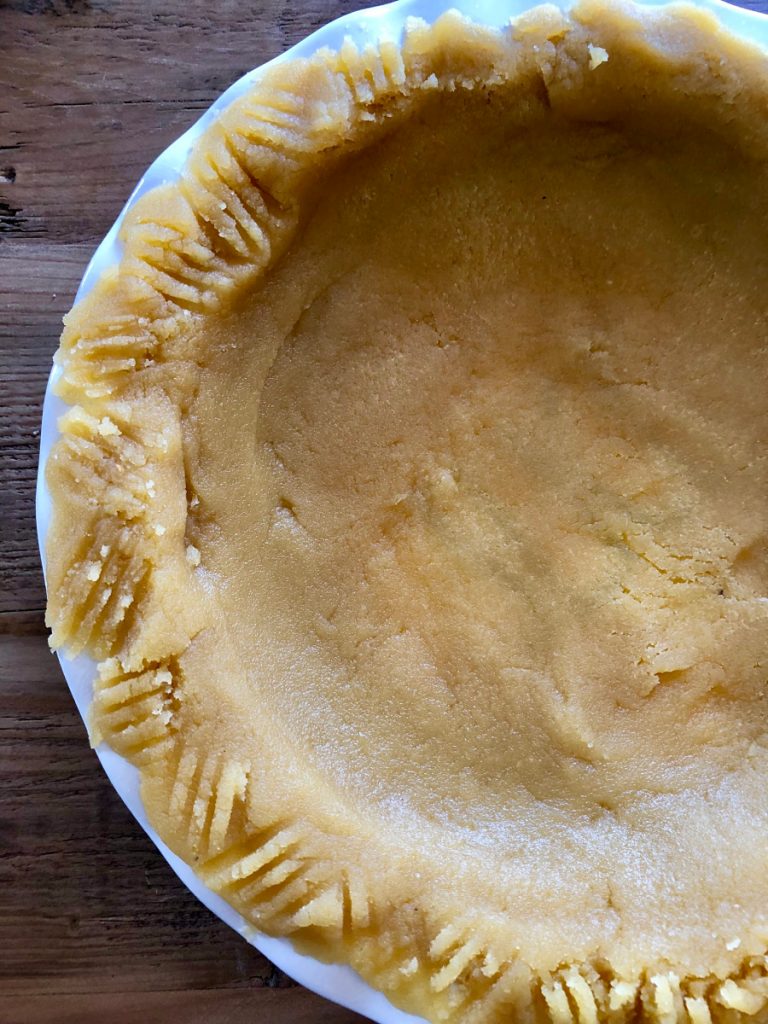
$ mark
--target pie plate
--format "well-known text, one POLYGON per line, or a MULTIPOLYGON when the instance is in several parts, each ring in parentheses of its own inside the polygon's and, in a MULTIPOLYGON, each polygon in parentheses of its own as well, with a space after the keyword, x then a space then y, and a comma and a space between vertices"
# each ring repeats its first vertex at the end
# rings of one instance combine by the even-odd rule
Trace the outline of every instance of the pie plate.
MULTIPOLYGON (((315 32, 268 64, 247 73, 218 98, 202 117, 156 159, 139 181, 122 212, 92 257, 77 291, 77 301, 87 294, 105 271, 118 262, 122 251, 118 233, 127 211, 147 190, 178 180, 193 145, 213 121, 228 105, 248 91, 267 67, 288 59, 309 56, 321 48, 338 49, 348 36, 358 46, 387 39, 400 42, 408 19, 417 16, 430 24, 450 8, 481 24, 499 29, 534 6, 524 0, 399 0, 390 4, 346 15, 315 32)), ((257 933, 223 899, 209 890, 187 865, 166 846, 148 822, 139 793, 139 773, 130 763, 103 744, 95 750, 110 780, 124 802, 184 884, 209 909, 297 981, 312 990, 381 1024, 414 1024, 421 1020, 394 1007, 383 995, 369 986, 348 966, 325 964, 297 952, 289 940, 257 933)), ((59 371, 53 368, 44 400, 36 500, 37 529, 41 555, 45 563, 45 541, 51 518, 51 500, 45 483, 44 468, 49 454, 59 435, 57 421, 67 406, 52 391, 59 371)), ((695 6, 711 12, 732 34, 768 49, 768 16, 713 0, 696 0, 695 6)), ((72 659, 59 652, 63 672, 82 718, 87 720, 96 670, 95 662, 84 654, 72 659)), ((652 8, 667 6, 666 0, 641 0, 637 6, 652 8)), ((570 0, 561 0, 554 6, 567 11, 572 5, 570 0)))

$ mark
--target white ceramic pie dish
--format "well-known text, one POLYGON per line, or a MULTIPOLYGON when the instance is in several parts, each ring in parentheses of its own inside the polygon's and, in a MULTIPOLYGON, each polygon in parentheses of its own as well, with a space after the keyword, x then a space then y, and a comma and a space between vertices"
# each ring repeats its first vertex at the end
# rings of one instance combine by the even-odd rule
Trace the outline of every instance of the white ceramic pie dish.
MULTIPOLYGON (((221 110, 250 88, 256 77, 277 61, 309 55, 323 47, 338 48, 347 35, 359 44, 386 38, 400 40, 408 17, 419 17, 430 23, 446 10, 452 8, 481 23, 499 28, 535 5, 524 0, 401 0, 346 16, 328 24, 271 62, 245 75, 229 88, 189 130, 173 143, 152 164, 137 185, 128 202, 89 263, 78 290, 77 300, 89 292, 101 274, 120 259, 119 229, 126 212, 142 194, 157 185, 177 180, 192 145, 221 110)), ((135 818, 140 823, 184 884, 216 915, 236 930, 293 978, 314 991, 381 1024, 417 1024, 420 1019, 394 1008, 382 994, 373 990, 347 966, 325 964, 296 952, 290 942, 256 933, 222 898, 209 891, 184 862, 172 853, 148 824, 139 793, 138 770, 103 744, 96 751, 106 773, 135 818)), ((36 500, 38 539, 44 563, 45 538, 50 524, 51 504, 44 477, 44 468, 49 453, 58 436, 57 420, 67 406, 51 391, 58 372, 53 368, 44 400, 36 500)), ((731 6, 718 0, 695 0, 695 5, 713 12, 732 33, 768 48, 768 16, 731 6)), ((73 659, 58 655, 66 679, 81 715, 86 718, 91 701, 95 662, 83 655, 73 659)), ((638 0, 639 6, 654 7, 666 6, 669 0, 638 0)), ((555 5, 565 10, 572 6, 570 0, 561 0, 555 5)))

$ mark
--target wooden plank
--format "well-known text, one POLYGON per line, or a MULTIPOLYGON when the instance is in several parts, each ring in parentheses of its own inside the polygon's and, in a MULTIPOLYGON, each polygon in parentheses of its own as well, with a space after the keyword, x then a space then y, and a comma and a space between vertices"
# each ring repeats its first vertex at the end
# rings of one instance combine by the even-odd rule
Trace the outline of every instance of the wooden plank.
POLYGON ((345 0, 312 0, 295 6, 272 0, 249 6, 230 0, 213 5, 197 0, 154 3, 149 7, 141 0, 89 3, 60 0, 19 0, 3 4, 0 50, 0 237, 99 241, 150 161, 181 133, 238 77, 279 53, 328 20, 368 4, 345 0))
POLYGON ((2 1000, 3 1024, 102 1024, 106 1019, 112 1024, 135 1024, 140 1020, 170 1024, 252 1024, 259 1019, 275 1024, 352 1024, 363 1019, 359 1016, 323 1000, 304 990, 263 989, 260 993, 253 990, 173 993, 124 991, 107 996, 88 997, 39 995, 2 1000), (254 1014, 256 1006, 263 1017, 256 1018, 254 1014))
POLYGON ((33 500, 37 469, 42 399, 61 328, 61 322, 92 251, 89 244, 66 244, 34 239, 0 243, 0 280, 2 287, 0 314, 0 435, 0 531, 4 551, 0 563, 0 633, 8 626, 1 621, 11 612, 42 610, 45 598, 37 546, 33 500))

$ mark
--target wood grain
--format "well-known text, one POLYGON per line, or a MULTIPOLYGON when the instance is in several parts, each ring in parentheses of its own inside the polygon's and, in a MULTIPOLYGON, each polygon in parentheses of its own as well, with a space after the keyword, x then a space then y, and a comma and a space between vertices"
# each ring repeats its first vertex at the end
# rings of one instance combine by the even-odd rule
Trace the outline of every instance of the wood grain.
MULTIPOLYGON (((48 653, 42 617, 44 594, 34 531, 34 494, 42 397, 60 327, 88 259, 147 165, 231 82, 330 19, 365 4, 358 0, 267 1, 255 4, 191 0, 0 0, 0 950, 0 1024, 88 1024, 99 1021, 228 1024, 348 1024, 360 1018, 300 989, 215 918, 181 886, 123 806, 98 767, 54 658, 48 653)), ((743 4, 768 12, 768 0, 743 4)))
POLYGON ((275 1022, 289 1021, 293 1024, 343 1024, 361 1021, 360 1017, 321 1000, 301 988, 289 989, 264 989, 256 1001, 251 992, 234 989, 211 991, 163 992, 124 992, 117 998, 113 995, 96 995, 88 997, 86 1018, 83 1014, 84 1000, 78 996, 58 996, 55 1001, 48 996, 13 997, 2 1002, 2 1024, 82 1024, 87 1020, 107 1021, 111 1024, 136 1024, 139 1020, 153 1024, 173 1024, 177 1021, 187 1024, 251 1024, 261 1020, 275 1022))

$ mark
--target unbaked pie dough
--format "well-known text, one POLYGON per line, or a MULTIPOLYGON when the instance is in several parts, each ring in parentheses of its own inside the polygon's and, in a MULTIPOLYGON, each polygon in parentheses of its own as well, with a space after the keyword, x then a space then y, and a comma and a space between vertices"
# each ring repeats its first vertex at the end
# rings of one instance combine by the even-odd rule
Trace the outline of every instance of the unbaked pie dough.
POLYGON ((160 836, 255 926, 323 959, 346 961, 399 1005, 437 1022, 710 1022, 765 1017, 768 967, 768 59, 692 8, 652 12, 585 2, 568 15, 540 7, 497 34, 447 13, 433 27, 411 21, 404 40, 277 64, 215 122, 195 148, 182 180, 142 197, 123 226, 123 259, 68 316, 59 354, 59 392, 71 405, 47 468, 55 515, 47 544, 52 643, 99 661, 91 729, 141 769, 144 805, 160 836))

